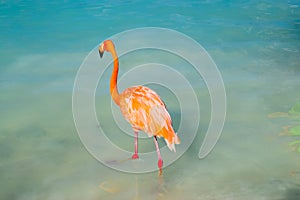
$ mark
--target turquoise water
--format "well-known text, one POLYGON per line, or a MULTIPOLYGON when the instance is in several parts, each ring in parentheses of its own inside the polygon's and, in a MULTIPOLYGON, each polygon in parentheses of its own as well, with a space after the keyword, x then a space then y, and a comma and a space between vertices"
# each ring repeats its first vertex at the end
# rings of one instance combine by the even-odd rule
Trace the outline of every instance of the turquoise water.
MULTIPOLYGON (((111 2, 81 1, 64 2, 56 1, 40 2, 36 1, 0 2, 0 103, 0 180, 0 199, 56 199, 205 199, 300 199, 300 154, 289 147, 288 143, 298 137, 280 134, 282 127, 298 125, 300 122, 289 117, 270 118, 270 113, 281 112, 287 113, 294 104, 300 101, 299 87, 300 83, 300 1, 218 1, 176 1, 156 2, 130 1, 126 2, 118 1, 111 2), (118 172, 106 167, 92 157, 83 146, 77 134, 72 117, 72 90, 76 74, 83 60, 94 47, 106 38, 126 30, 146 26, 170 28, 188 35, 201 44, 209 53, 217 65, 222 75, 226 89, 227 99, 227 115, 225 124, 220 140, 209 156, 201 160, 197 156, 210 117, 209 110, 209 96, 202 79, 197 80, 187 67, 186 76, 196 89, 201 106, 201 115, 200 128, 195 140, 186 153, 176 162, 164 169, 163 180, 158 180, 156 172, 137 175, 118 172)), ((175 103, 169 107, 176 128, 179 121, 175 103)), ((167 101, 173 96, 161 88, 153 85, 153 88, 164 94, 167 101)), ((115 130, 115 125, 112 120, 104 117, 109 123, 105 123, 107 130, 115 130)), ((97 98, 109 98, 107 90, 97 92, 97 98)), ((124 67, 128 70, 129 64, 135 62, 134 54, 127 62, 123 61, 124 67)), ((135 55, 147 60, 146 52, 141 51, 135 55)), ((107 108, 97 102, 96 107, 101 118, 100 110, 107 108)), ((122 145, 129 150, 134 142, 130 141, 122 145)), ((117 143, 119 139, 111 135, 112 139, 117 143)), ((145 143, 144 152, 150 147, 145 143)), ((174 63, 174 68, 181 68, 178 64, 174 63)), ((113 159, 115 155, 106 154, 113 159)))

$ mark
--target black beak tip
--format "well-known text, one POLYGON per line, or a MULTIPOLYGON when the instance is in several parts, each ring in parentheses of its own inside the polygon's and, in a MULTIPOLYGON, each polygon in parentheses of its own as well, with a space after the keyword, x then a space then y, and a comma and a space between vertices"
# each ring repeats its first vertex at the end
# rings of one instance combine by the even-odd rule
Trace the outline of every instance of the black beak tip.
POLYGON ((102 58, 104 53, 104 52, 99 51, 100 58, 102 58))

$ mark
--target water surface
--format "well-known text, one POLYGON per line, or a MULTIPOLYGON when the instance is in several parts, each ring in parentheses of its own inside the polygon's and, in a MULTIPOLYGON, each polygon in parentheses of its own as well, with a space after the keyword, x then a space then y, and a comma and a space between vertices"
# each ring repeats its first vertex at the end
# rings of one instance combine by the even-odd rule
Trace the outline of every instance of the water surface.
MULTIPOLYGON (((280 134, 282 127, 298 125, 299 121, 287 117, 269 118, 268 114, 276 112, 287 112, 295 103, 300 101, 299 85, 300 65, 299 51, 300 43, 300 1, 213 1, 173 1, 148 3, 143 1, 113 2, 80 1, 64 2, 57 1, 41 2, 36 1, 0 2, 0 54, 1 58, 0 77, 0 158, 0 199, 56 199, 206 199, 299 199, 300 193, 300 161, 300 154, 289 147, 288 143, 299 138, 280 134), (201 44, 210 54, 218 66, 224 81, 227 97, 227 115, 224 129, 220 139, 212 153, 204 159, 199 160, 197 154, 210 118, 209 95, 201 77, 197 79, 188 67, 183 73, 191 82, 197 92, 197 96, 201 104, 201 116, 200 127, 196 139, 186 153, 172 165, 164 169, 164 180, 158 180, 156 172, 137 175, 122 173, 105 167, 91 156, 83 146, 76 132, 72 115, 72 89, 77 70, 87 54, 104 39, 119 32, 145 26, 151 26, 169 28, 185 33, 201 44)), ((161 87, 153 86, 170 104, 170 112, 173 118, 174 126, 178 128, 179 116, 176 111, 176 101, 161 87)), ((120 73, 125 73, 130 67, 130 63, 147 60, 148 51, 142 51, 123 61, 120 73)), ((96 98, 109 99, 108 89, 98 90, 96 98)), ((103 116, 107 121, 106 130, 115 130, 115 124, 111 118, 103 116)), ((98 116, 106 107, 100 102, 96 102, 98 116)), ((145 141, 141 151, 146 151, 155 147, 145 141)), ((122 145, 131 150, 133 142, 129 141, 122 145)), ((174 62, 173 67, 177 69, 183 69, 181 64, 174 62)), ((168 58, 157 55, 158 60, 168 58)), ((119 141, 113 134, 112 139, 119 141)))

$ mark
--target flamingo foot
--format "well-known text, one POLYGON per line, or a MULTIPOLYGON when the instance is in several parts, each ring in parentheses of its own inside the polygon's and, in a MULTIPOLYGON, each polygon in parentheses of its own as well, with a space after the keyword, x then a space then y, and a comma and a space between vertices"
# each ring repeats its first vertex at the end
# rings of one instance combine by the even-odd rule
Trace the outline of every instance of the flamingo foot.
POLYGON ((163 160, 161 159, 158 160, 159 176, 163 175, 162 174, 163 160))
POLYGON ((138 159, 139 157, 137 153, 134 153, 132 157, 132 159, 138 159))

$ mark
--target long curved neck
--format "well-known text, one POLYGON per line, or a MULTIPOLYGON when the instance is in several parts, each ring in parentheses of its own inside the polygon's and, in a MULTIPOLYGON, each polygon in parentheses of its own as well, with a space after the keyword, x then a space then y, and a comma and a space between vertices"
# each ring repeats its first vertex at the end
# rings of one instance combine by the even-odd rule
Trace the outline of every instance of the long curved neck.
POLYGON ((114 61, 114 66, 113 71, 111 76, 110 85, 110 93, 112 97, 112 98, 117 105, 119 105, 119 95, 120 97, 117 86, 117 82, 119 66, 118 57, 114 49, 111 53, 114 61))

